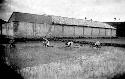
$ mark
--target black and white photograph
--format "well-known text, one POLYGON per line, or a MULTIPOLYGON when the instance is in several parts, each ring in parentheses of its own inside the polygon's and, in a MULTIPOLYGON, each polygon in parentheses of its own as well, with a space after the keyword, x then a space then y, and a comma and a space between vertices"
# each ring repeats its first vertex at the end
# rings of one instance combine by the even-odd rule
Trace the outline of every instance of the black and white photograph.
POLYGON ((125 0, 0 0, 0 75, 0 79, 125 79, 125 20, 125 0))

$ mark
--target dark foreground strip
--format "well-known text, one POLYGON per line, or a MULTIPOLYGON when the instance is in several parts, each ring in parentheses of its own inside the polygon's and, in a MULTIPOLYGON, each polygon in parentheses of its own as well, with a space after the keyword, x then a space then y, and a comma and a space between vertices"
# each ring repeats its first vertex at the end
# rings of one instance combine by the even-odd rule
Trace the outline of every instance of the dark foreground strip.
POLYGON ((0 46, 0 71, 1 75, 0 73, 1 79, 23 79, 23 77, 19 74, 17 73, 16 69, 11 66, 11 67, 6 64, 5 57, 5 46, 1 45, 0 46))
POLYGON ((121 73, 123 74, 117 74, 110 78, 106 78, 109 79, 125 79, 125 73, 121 73))
MULTIPOLYGON (((75 43, 81 44, 82 45, 83 44, 94 45, 95 42, 85 41, 78 41, 73 38, 69 39, 57 38, 48 38, 49 41, 57 41, 66 42, 71 40, 75 43)), ((16 38, 14 39, 16 44, 16 42, 31 42, 40 41, 44 41, 44 39, 42 38, 37 39, 35 38, 30 39, 26 38, 16 38)), ((101 46, 109 46, 120 47, 124 47, 125 49, 125 44, 111 43, 101 43, 101 46)), ((9 38, 1 38, 0 40, 0 44, 8 44, 10 40, 9 38)))

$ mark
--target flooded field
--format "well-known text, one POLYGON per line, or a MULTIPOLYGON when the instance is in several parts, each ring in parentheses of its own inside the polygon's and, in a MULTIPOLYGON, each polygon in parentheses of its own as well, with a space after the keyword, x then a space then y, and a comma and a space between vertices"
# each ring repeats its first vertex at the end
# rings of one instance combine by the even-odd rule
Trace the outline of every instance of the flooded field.
POLYGON ((125 72, 125 52, 124 54, 125 48, 111 47, 104 46, 99 49, 93 48, 88 45, 78 46, 80 45, 76 44, 73 47, 69 48, 64 46, 66 45, 62 42, 51 42, 50 44, 54 46, 55 47, 44 47, 41 42, 28 42, 26 43, 17 43, 13 49, 13 47, 9 47, 9 45, 3 45, 6 47, 5 54, 6 63, 10 66, 12 66, 17 69, 18 73, 24 78, 22 79, 106 79, 111 78, 115 75, 117 74, 121 74, 125 72))

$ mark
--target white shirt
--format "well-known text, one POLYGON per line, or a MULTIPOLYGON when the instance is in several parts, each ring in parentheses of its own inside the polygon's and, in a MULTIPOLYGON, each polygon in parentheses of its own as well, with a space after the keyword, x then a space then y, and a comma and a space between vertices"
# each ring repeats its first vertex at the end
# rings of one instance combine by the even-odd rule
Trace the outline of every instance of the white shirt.
POLYGON ((70 45, 73 45, 73 42, 69 42, 66 44, 70 45))
POLYGON ((100 45, 100 42, 98 41, 94 44, 96 45, 100 45))
POLYGON ((49 45, 49 41, 47 41, 46 45, 49 45))

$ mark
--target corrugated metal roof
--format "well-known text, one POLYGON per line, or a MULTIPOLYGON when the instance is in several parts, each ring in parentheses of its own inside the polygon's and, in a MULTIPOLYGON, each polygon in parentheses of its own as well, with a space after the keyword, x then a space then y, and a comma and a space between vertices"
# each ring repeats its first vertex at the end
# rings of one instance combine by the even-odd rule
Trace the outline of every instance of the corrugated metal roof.
POLYGON ((108 24, 96 21, 87 20, 79 19, 64 17, 59 16, 47 15, 40 15, 25 13, 17 12, 13 12, 13 13, 10 18, 9 21, 9 22, 13 21, 17 21, 30 22, 40 23, 44 23, 53 24, 51 23, 58 24, 72 25, 83 26, 94 27, 109 28, 115 29, 115 28, 108 24))

